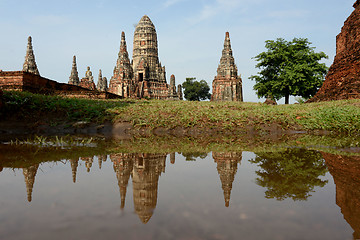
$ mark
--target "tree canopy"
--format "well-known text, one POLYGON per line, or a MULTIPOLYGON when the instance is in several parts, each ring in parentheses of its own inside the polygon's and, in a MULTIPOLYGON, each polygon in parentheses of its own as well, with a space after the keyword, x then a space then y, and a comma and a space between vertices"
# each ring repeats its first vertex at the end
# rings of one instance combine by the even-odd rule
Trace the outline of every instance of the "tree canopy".
POLYGON ((261 70, 257 75, 250 76, 250 79, 255 80, 254 90, 256 90, 258 97, 272 97, 277 100, 285 96, 285 103, 288 104, 290 95, 296 96, 300 96, 307 99, 315 95, 318 90, 322 85, 328 69, 324 63, 319 63, 320 60, 329 57, 323 52, 316 53, 314 50, 316 48, 309 46, 312 44, 305 38, 295 38, 289 42, 279 37, 276 41, 272 40, 267 40, 265 46, 267 51, 261 53, 254 58, 259 63, 255 66, 261 70))
POLYGON ((194 80, 197 78, 186 78, 186 81, 181 85, 184 89, 184 96, 186 100, 193 101, 197 101, 209 99, 211 98, 211 94, 209 93, 210 89, 210 88, 206 81, 204 80, 198 81, 194 80))

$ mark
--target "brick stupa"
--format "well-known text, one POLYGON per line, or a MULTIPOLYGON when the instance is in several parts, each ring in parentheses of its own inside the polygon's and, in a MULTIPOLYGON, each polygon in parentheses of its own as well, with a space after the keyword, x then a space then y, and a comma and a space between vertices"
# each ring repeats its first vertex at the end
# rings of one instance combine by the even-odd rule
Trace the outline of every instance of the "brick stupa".
POLYGON ((162 99, 178 99, 177 94, 174 94, 173 87, 177 88, 175 85, 171 86, 166 81, 166 74, 165 67, 161 65, 158 55, 158 46, 156 29, 149 17, 145 15, 141 19, 137 25, 134 32, 133 49, 132 61, 130 62, 129 53, 128 55, 125 37, 125 33, 123 31, 121 38, 120 50, 118 54, 118 58, 109 86, 109 92, 113 93, 126 98, 139 98, 162 99))
POLYGON ((76 60, 76 56, 73 56, 73 60, 71 74, 69 78, 68 84, 77 85, 81 84, 80 83, 79 77, 78 74, 76 60))
POLYGON ((238 76, 238 70, 235 64, 235 60, 234 59, 230 41, 229 32, 226 32, 225 40, 224 43, 224 47, 220 61, 217 71, 217 75, 214 79, 212 85, 213 90, 212 94, 211 101, 243 101, 242 90, 242 80, 240 76, 238 76))
POLYGON ((32 37, 30 36, 29 35, 28 40, 27 50, 26 52, 25 61, 23 65, 23 71, 25 72, 29 72, 38 75, 40 75, 35 61, 35 56, 33 51, 32 42, 32 37))
POLYGON ((336 45, 336 55, 334 61, 322 86, 316 95, 307 102, 314 102, 335 100, 348 99, 360 99, 360 0, 357 0, 354 5, 355 10, 353 12, 345 22, 340 34, 337 36, 336 45))

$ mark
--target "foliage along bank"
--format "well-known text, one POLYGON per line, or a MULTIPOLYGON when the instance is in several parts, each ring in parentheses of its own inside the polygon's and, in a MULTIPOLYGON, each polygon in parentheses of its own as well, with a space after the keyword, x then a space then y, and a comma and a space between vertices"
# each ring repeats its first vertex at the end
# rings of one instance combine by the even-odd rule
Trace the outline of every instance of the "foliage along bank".
POLYGON ((106 121, 119 122, 130 122, 134 129, 144 128, 153 129, 159 128, 172 129, 179 127, 185 128, 209 129, 215 132, 235 132, 293 130, 308 131, 321 130, 351 134, 360 134, 360 100, 347 100, 323 102, 319 103, 286 105, 271 106, 260 103, 220 102, 163 101, 155 100, 95 100, 73 99, 39 95, 21 92, 4 92, 4 106, 0 114, 0 121, 13 121, 15 117, 17 121, 37 121, 68 122, 85 121, 102 123, 106 121))

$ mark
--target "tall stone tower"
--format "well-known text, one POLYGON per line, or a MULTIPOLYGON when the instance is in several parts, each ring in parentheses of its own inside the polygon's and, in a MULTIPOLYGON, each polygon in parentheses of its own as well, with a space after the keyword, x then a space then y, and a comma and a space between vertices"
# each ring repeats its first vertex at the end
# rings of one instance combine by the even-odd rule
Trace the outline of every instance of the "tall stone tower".
POLYGON ((25 61, 23 65, 23 71, 25 72, 29 72, 38 75, 40 75, 35 61, 35 58, 32 45, 32 39, 30 35, 28 38, 27 52, 26 50, 26 52, 25 61))
POLYGON ((97 85, 96 87, 98 91, 105 91, 105 93, 108 89, 107 83, 107 79, 106 77, 102 77, 102 72, 100 68, 99 72, 97 85))
POLYGON ((112 78, 110 80, 109 88, 109 92, 125 97, 130 97, 135 90, 135 86, 132 84, 133 74, 133 69, 131 64, 129 58, 125 36, 125 32, 122 32, 121 39, 120 48, 116 65, 114 69, 112 78))
POLYGON ((222 52, 222 56, 220 60, 220 63, 217 70, 217 75, 214 79, 212 85, 213 91, 211 101, 243 101, 242 88, 242 80, 240 76, 238 76, 238 70, 236 66, 231 47, 229 32, 226 32, 224 44, 224 48, 222 52))
POLYGON ((109 92, 119 95, 126 98, 139 98, 162 99, 171 99, 175 100, 179 99, 178 95, 179 94, 174 94, 174 88, 176 93, 176 88, 175 84, 171 85, 166 83, 166 74, 165 67, 162 66, 159 60, 158 53, 158 46, 156 29, 149 17, 145 15, 141 19, 137 25, 134 32, 133 51, 132 61, 130 62, 125 39, 125 32, 122 33, 120 49, 116 66, 115 66, 113 75, 110 81, 109 88, 109 92))
POLYGON ((76 56, 73 56, 73 60, 71 74, 69 78, 68 84, 77 85, 81 84, 80 83, 79 77, 78 74, 76 60, 76 56))
POLYGON ((173 75, 172 74, 170 78, 169 93, 169 99, 177 100, 179 99, 178 94, 176 90, 175 80, 175 76, 173 75))
POLYGON ((155 27, 149 17, 145 15, 141 19, 137 25, 134 33, 133 50, 133 66, 135 81, 140 82, 145 81, 166 83, 165 71, 165 67, 162 67, 159 61, 158 54, 158 50, 157 35, 155 27))

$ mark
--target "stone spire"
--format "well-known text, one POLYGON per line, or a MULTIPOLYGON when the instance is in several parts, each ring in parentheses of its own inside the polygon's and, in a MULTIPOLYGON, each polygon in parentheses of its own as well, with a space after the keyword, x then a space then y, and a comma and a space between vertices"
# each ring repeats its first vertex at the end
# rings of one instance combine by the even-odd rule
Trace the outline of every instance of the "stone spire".
POLYGON ((224 47, 222 51, 222 55, 220 61, 217 71, 217 75, 214 79, 213 84, 213 88, 212 101, 243 101, 242 94, 242 81, 240 76, 238 76, 238 70, 235 63, 231 46, 229 32, 226 32, 224 44, 224 47))
POLYGON ((180 83, 177 88, 177 93, 179 100, 183 100, 182 86, 180 83))
POLYGON ((24 175, 27 192, 27 198, 30 203, 32 200, 32 193, 35 180, 35 177, 39 166, 37 163, 36 165, 29 167, 23 169, 23 175, 24 175))
POLYGON ((131 81, 133 77, 133 70, 132 65, 130 62, 129 56, 128 54, 126 41, 124 32, 122 32, 121 37, 120 49, 118 55, 118 57, 116 65, 114 69, 112 78, 110 80, 109 88, 109 92, 116 94, 121 96, 128 97, 130 96, 131 86, 131 81))
POLYGON ((149 17, 145 15, 141 19, 137 25, 134 33, 133 50, 133 65, 134 75, 136 82, 142 82, 143 80, 153 82, 157 82, 166 83, 166 76, 165 67, 162 67, 158 57, 158 48, 157 35, 155 27, 149 17))
POLYGON ((68 84, 77 85, 79 85, 80 82, 78 74, 76 60, 76 56, 73 56, 73 60, 71 74, 69 78, 69 80, 68 84))
POLYGON ((38 75, 40 75, 35 61, 35 58, 32 45, 32 39, 30 35, 28 38, 27 52, 26 50, 26 52, 25 61, 23 65, 23 71, 25 72, 29 72, 38 75))
POLYGON ((169 99, 172 99, 177 100, 178 98, 177 92, 176 89, 175 80, 175 76, 173 75, 171 75, 170 80, 169 91, 168 96, 169 94, 169 99))
POLYGON ((100 68, 99 73, 97 86, 97 90, 100 91, 107 91, 108 89, 107 85, 107 81, 106 77, 102 77, 102 72, 100 68))

